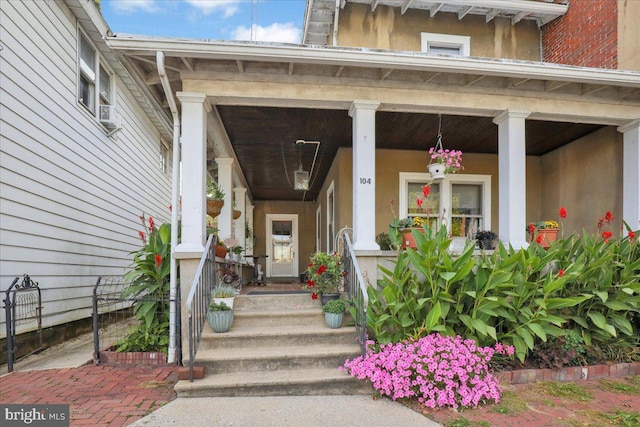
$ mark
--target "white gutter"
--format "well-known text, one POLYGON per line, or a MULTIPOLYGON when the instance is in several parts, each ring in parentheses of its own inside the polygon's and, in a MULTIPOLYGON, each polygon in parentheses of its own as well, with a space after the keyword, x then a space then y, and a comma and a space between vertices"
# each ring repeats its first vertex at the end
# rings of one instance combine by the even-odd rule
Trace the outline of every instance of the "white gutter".
POLYGON ((169 325, 170 323, 168 358, 168 363, 175 363, 176 359, 176 340, 177 312, 176 308, 177 290, 177 262, 175 256, 175 249, 178 243, 178 212, 180 208, 179 199, 179 179, 180 157, 180 119, 177 107, 166 72, 164 65, 164 55, 162 51, 157 51, 156 56, 156 62, 161 83, 173 117, 173 142, 172 146, 173 152, 172 175, 172 199, 171 222, 171 237, 170 282, 170 314, 169 325))
POLYGON ((181 40, 165 38, 152 38, 132 36, 107 37, 109 45, 114 49, 130 55, 147 55, 160 49, 168 56, 212 59, 237 60, 332 65, 340 65, 358 67, 370 67, 452 73, 489 75, 504 77, 522 77, 540 80, 555 80, 616 86, 640 87, 640 72, 632 71, 609 70, 545 63, 526 62, 507 59, 479 58, 469 57, 430 56, 422 52, 394 51, 359 48, 337 47, 316 47, 300 45, 256 43, 214 42, 203 40, 181 40))

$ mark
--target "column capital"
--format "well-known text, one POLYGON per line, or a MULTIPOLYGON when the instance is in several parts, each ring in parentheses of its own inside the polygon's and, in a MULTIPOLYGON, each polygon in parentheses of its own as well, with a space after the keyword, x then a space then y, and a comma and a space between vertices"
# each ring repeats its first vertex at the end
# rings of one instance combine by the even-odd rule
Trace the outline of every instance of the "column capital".
POLYGON ((496 116, 494 117, 493 122, 495 124, 499 124, 503 122, 508 119, 515 118, 527 119, 530 116, 531 112, 523 111, 508 110, 504 110, 496 116))
POLYGON ((379 101, 365 100, 354 100, 351 105, 349 109, 349 116, 353 117, 356 109, 369 110, 376 111, 381 104, 379 101))
POLYGON ((234 161, 234 159, 230 157, 219 157, 215 158, 215 160, 218 165, 232 165, 234 161))
POLYGON ((247 190, 247 188, 243 187, 234 187, 233 189, 234 193, 239 194, 246 194, 247 190))
POLYGON ((185 92, 177 92, 176 95, 178 99, 179 99, 181 103, 203 103, 205 108, 207 112, 211 112, 211 106, 207 98, 206 94, 201 93, 185 92))
POLYGON ((637 119, 632 121, 618 127, 617 130, 618 132, 623 133, 640 127, 640 119, 637 119))

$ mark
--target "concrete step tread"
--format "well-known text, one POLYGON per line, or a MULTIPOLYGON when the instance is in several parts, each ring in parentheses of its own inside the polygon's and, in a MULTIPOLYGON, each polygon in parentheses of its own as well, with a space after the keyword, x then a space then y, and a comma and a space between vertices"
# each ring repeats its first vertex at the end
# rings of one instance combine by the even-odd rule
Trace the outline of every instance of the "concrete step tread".
POLYGON ((359 345, 354 340, 354 344, 321 345, 311 346, 283 346, 259 348, 241 348, 243 349, 231 348, 203 349, 198 351, 196 358, 196 364, 205 361, 253 360, 274 359, 289 359, 299 357, 314 357, 318 358, 344 355, 350 358, 356 357, 360 351, 359 345))
POLYGON ((317 382, 331 382, 350 381, 355 380, 349 375, 340 371, 336 368, 318 368, 316 369, 293 370, 258 371, 252 372, 242 372, 215 374, 206 375, 205 378, 189 382, 189 380, 181 380, 174 387, 177 392, 195 389, 221 388, 232 387, 258 387, 263 385, 274 384, 286 385, 289 384, 313 384, 317 382))
POLYGON ((267 309, 256 309, 236 310, 234 313, 234 317, 245 317, 262 316, 277 317, 275 316, 283 317, 307 315, 313 315, 322 314, 322 308, 318 307, 303 307, 303 308, 281 309, 283 308, 267 309))
POLYGON ((317 322, 311 322, 300 325, 275 326, 269 325, 265 326, 255 325, 249 325, 245 326, 237 325, 233 325, 229 331, 225 333, 216 333, 206 324, 204 329, 202 339, 221 340, 233 337, 263 337, 284 336, 307 335, 320 335, 325 336, 349 334, 353 334, 355 340, 356 334, 354 327, 343 327, 336 329, 328 328, 322 320, 317 322))

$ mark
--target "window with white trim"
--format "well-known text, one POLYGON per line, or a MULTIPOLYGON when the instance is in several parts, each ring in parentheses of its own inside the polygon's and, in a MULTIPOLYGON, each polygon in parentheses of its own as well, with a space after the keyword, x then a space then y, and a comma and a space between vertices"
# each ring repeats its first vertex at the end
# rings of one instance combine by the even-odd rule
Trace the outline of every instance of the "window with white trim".
POLYGON ((470 56, 470 37, 466 36, 432 33, 421 33, 421 50, 426 53, 435 55, 439 54, 443 55, 464 56, 470 56))
POLYGON ((164 144, 160 144, 160 157, 159 155, 160 162, 160 168, 162 172, 166 174, 168 171, 168 151, 164 144))
POLYGON ((444 180, 429 182, 431 176, 427 173, 408 173, 400 172, 399 203, 399 214, 401 218, 414 217, 428 218, 428 222, 432 225, 445 225, 453 237, 460 236, 471 236, 481 230, 491 230, 491 175, 461 174, 451 174, 446 176, 444 180), (423 193, 423 186, 430 183, 430 191, 426 201, 419 206, 417 200, 423 193))
POLYGON ((97 117, 101 114, 105 114, 104 109, 101 113, 97 105, 104 106, 113 104, 114 95, 112 74, 108 69, 97 51, 83 32, 79 30, 78 33, 79 38, 78 59, 78 100, 91 114, 99 119, 103 119, 106 117, 97 117))

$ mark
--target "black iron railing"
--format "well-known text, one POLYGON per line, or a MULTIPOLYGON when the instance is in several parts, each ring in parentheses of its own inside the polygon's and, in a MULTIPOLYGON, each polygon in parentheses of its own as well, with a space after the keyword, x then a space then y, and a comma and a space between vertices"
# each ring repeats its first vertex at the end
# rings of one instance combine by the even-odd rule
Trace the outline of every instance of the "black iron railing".
POLYGON ((17 350, 16 332, 19 325, 24 325, 30 322, 36 322, 37 332, 39 340, 39 347, 27 354, 22 354, 21 358, 38 351, 44 347, 42 332, 42 309, 41 292, 38 283, 33 281, 29 276, 25 274, 20 282, 20 277, 16 277, 12 283, 6 291, 6 296, 4 302, 6 321, 7 364, 8 372, 12 372, 17 350))
POLYGON ((354 319, 355 323, 357 338, 360 345, 362 355, 364 356, 366 352, 367 328, 366 310, 368 303, 367 287, 358 264, 349 235, 346 232, 343 236, 344 241, 343 254, 343 263, 346 274, 344 280, 344 288, 348 295, 350 300, 353 301, 355 309, 355 315, 354 319))
POLYGON ((206 247, 199 264, 185 306, 188 322, 189 344, 189 365, 190 381, 193 381, 193 369, 195 357, 202 334, 204 325, 206 323, 209 303, 211 298, 211 292, 216 282, 215 253, 215 240, 214 235, 210 235, 207 241, 206 247))

